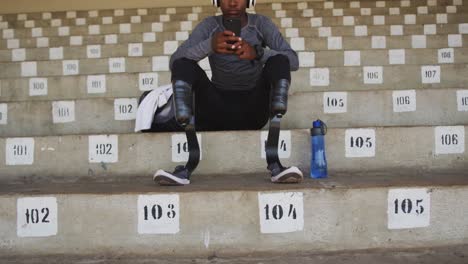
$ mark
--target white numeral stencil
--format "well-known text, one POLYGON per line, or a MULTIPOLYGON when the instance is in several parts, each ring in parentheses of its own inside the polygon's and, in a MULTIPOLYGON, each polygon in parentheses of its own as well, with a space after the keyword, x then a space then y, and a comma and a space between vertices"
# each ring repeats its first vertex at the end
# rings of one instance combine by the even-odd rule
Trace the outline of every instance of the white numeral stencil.
POLYGON ((173 54, 176 50, 178 46, 178 41, 165 41, 164 44, 164 53, 165 55, 169 55, 173 54))
POLYGON ((435 155, 444 154, 455 154, 464 153, 465 149, 465 131, 464 126, 441 126, 435 128, 435 155))
POLYGON ((329 69, 327 68, 313 68, 311 69, 310 70, 310 85, 313 86, 329 86, 330 82, 329 75, 329 69))
POLYGON ((346 113, 347 111, 347 92, 325 92, 323 96, 323 101, 324 113, 346 113))
POLYGON ((8 116, 8 108, 7 104, 2 103, 1 105, 0 103, 0 125, 5 125, 7 124, 8 116))
POLYGON ((457 93, 457 105, 458 111, 468 111, 468 90, 458 90, 457 93))
POLYGON ((21 65, 21 76, 24 77, 28 77, 37 76, 37 63, 35 62, 22 62, 21 65))
POLYGON ((91 76, 87 76, 87 92, 90 94, 105 93, 106 91, 106 76, 104 75, 89 75, 91 76))
POLYGON ((63 60, 63 47, 57 47, 55 48, 50 48, 49 51, 49 59, 52 60, 63 60))
POLYGON ((7 138, 6 143, 6 165, 32 165, 34 161, 34 138, 7 138))
POLYGON ((87 57, 90 58, 101 58, 101 46, 99 45, 88 45, 87 48, 87 57))
MULTIPOLYGON (((281 158, 290 158, 292 150, 291 131, 287 130, 281 130, 280 133, 278 145, 278 157, 281 158)), ((264 160, 266 157, 266 153, 265 151, 266 147, 266 143, 268 136, 268 131, 262 131, 260 135, 261 145, 260 143, 261 149, 261 156, 264 160)))
POLYGON ((103 17, 102 20, 102 24, 104 25, 108 25, 113 24, 113 17, 103 17))
POLYGON ((79 73, 79 61, 77 60, 66 60, 62 62, 63 70, 63 75, 67 76, 68 75, 78 75, 79 73))
POLYGON ((416 91, 414 90, 404 90, 400 91, 393 91, 392 97, 393 99, 393 111, 396 112, 409 112, 416 111, 416 91))
POLYGON ((48 237, 57 235, 58 229, 58 209, 56 197, 28 197, 26 198, 18 198, 17 203, 17 237, 48 237))
POLYGON ((46 78, 31 78, 29 81, 29 95, 32 96, 43 96, 48 94, 48 79, 46 78))
MULTIPOLYGON (((172 147, 172 162, 184 162, 188 161, 189 155, 188 145, 186 135, 184 134, 173 134, 171 138, 172 144, 171 149, 172 147)), ((197 137, 200 149, 200 161, 202 158, 202 138, 201 134, 197 134, 197 137)))
POLYGON ((387 214, 388 218, 388 229, 395 229, 416 228, 429 226, 430 222, 430 213, 431 209, 430 194, 427 189, 390 189, 388 193, 387 214))
POLYGON ((303 38, 291 38, 290 43, 292 48, 296 51, 304 51, 305 49, 305 39, 303 38))
POLYGON ((70 39, 70 45, 73 46, 81 46, 83 43, 83 37, 81 36, 71 36, 70 39))
POLYGON ((88 28, 89 35, 99 35, 101 31, 100 29, 100 25, 90 25, 88 28))
POLYGON ((106 35, 105 38, 105 44, 117 44, 118 40, 118 36, 116 34, 112 34, 110 35, 106 35))
POLYGON ((20 47, 20 40, 18 39, 8 39, 7 42, 7 49, 19 49, 20 47))
POLYGON ((355 26, 355 28, 354 32, 355 36, 367 36, 368 34, 367 26, 365 25, 358 25, 360 26, 355 26))
POLYGON ((138 214, 138 234, 176 234, 180 231, 179 194, 168 194, 166 195, 139 195, 138 198, 137 208, 138 214))
POLYGON ((405 64, 405 50, 403 49, 392 49, 388 51, 389 63, 390 64, 392 65, 397 64, 405 64))
POLYGON ((300 67, 314 67, 315 65, 315 53, 313 52, 299 52, 299 61, 300 67))
POLYGON ((125 58, 110 58, 109 61, 109 72, 112 73, 120 73, 125 72, 126 67, 125 62, 125 58))
POLYGON ((138 103, 136 98, 122 98, 118 99, 114 99, 114 114, 115 120, 135 120, 136 116, 137 109, 138 103))
POLYGON ((185 31, 180 31, 182 32, 178 32, 174 33, 176 34, 176 40, 179 41, 184 41, 188 39, 189 35, 189 33, 185 31))
POLYGON ((132 43, 128 44, 128 56, 131 57, 139 57, 143 56, 143 47, 142 43, 132 43))
POLYGON ((344 66, 359 66, 361 63, 361 55, 360 51, 344 51, 344 66))
POLYGON ((146 32, 144 33, 143 34, 143 42, 155 42, 156 40, 156 34, 153 32, 146 32))
POLYGON ((131 32, 131 24, 120 24, 119 29, 119 33, 122 34, 130 34, 131 32))
POLYGON ((52 107, 53 123, 65 123, 74 122, 75 120, 75 102, 73 101, 57 101, 52 103, 52 107))
POLYGON ((89 163, 114 163, 118 162, 118 135, 94 135, 89 137, 89 163))
POLYGON ((347 158, 362 157, 375 157, 376 140, 375 133, 375 129, 347 129, 345 133, 345 153, 347 158))
POLYGON ((13 49, 12 52, 12 61, 15 62, 20 61, 24 61, 26 58, 26 53, 25 49, 13 49))
POLYGON ((363 67, 363 80, 365 84, 382 84, 383 82, 383 67, 381 66, 372 66, 368 67, 363 67))
POLYGON ((436 83, 440 83, 441 73, 440 66, 422 66, 421 69, 421 75, 422 83, 425 84, 436 83))
POLYGON ((152 71, 158 72, 161 71, 169 71, 169 57, 167 56, 154 56, 152 59, 152 71))
POLYGON ((285 192, 283 193, 258 193, 260 228, 261 233, 287 233, 291 232, 302 231, 304 227, 304 217, 303 196, 303 192, 285 192))
POLYGON ((438 52, 438 63, 442 64, 443 63, 454 63, 454 49, 452 48, 446 48, 444 49, 439 49, 438 52))
POLYGON ((58 30, 58 35, 61 36, 69 36, 70 34, 70 28, 68 27, 59 27, 58 30))
POLYGON ((190 31, 194 28, 193 27, 192 21, 182 21, 180 25, 180 30, 183 31, 190 31))
POLYGON ((158 86, 158 73, 154 72, 156 73, 140 73, 139 76, 139 87, 140 91, 149 91, 157 88, 158 86))

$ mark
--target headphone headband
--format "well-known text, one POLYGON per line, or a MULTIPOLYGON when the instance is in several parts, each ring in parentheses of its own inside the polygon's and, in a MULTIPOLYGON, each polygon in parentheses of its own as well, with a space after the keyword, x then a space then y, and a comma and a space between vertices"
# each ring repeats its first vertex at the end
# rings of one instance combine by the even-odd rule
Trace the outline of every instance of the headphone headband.
MULTIPOLYGON (((256 0, 247 0, 247 8, 254 7, 255 5, 256 0)), ((212 0, 212 4, 217 7, 220 7, 220 4, 221 0, 212 0)))

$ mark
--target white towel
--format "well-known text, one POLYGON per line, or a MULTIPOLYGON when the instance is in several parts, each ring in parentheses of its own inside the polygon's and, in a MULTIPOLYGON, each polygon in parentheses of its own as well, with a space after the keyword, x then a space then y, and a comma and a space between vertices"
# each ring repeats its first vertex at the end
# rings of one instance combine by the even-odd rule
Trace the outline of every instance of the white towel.
POLYGON ((150 129, 153 121, 154 115, 158 108, 163 107, 167 103, 173 92, 172 84, 168 84, 157 88, 153 90, 143 99, 138 108, 136 117, 135 126, 135 132, 138 132, 142 130, 150 129))

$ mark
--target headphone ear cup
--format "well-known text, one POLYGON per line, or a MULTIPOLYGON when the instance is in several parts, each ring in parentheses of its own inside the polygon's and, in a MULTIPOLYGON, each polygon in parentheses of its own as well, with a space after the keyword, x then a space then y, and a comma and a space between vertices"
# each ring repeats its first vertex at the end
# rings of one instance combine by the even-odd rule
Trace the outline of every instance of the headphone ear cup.
POLYGON ((255 5, 255 0, 249 0, 249 7, 254 7, 255 5))

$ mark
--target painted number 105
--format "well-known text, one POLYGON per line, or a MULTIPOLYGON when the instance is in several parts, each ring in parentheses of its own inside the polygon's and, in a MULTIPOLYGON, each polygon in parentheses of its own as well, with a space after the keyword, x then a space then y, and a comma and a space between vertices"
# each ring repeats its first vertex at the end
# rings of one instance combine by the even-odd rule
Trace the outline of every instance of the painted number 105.
POLYGON ((394 210, 395 214, 403 213, 404 214, 410 214, 414 211, 418 215, 422 214, 424 212, 424 208, 421 204, 423 201, 423 199, 417 199, 415 204, 415 208, 413 208, 413 201, 409 199, 404 199, 400 201, 399 199, 395 199, 394 204, 394 210))
POLYGON ((372 145, 371 139, 372 138, 368 137, 364 140, 364 138, 362 137, 356 137, 358 138, 351 137, 350 140, 350 145, 352 149, 354 147, 363 148, 364 146, 371 149, 372 145))

